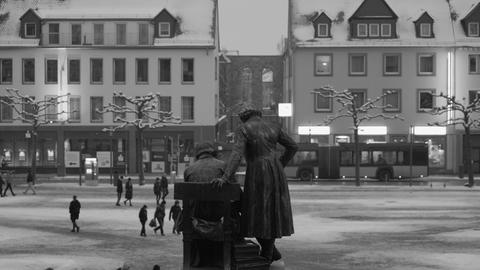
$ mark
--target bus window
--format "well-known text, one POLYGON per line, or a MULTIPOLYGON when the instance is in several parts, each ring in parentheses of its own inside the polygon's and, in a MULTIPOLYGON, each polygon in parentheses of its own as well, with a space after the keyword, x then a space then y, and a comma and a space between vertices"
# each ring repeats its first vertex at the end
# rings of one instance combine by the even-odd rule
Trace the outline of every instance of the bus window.
POLYGON ((317 152, 315 151, 298 151, 295 155, 293 159, 293 165, 311 164, 317 162, 318 158, 317 157, 317 152))
POLYGON ((364 164, 369 164, 370 162, 370 156, 368 151, 361 151, 361 162, 359 163, 364 164))
POLYGON ((406 152, 402 151, 398 151, 397 154, 397 164, 406 164, 406 162, 404 158, 404 153, 406 152))
POLYGON ((373 151, 372 153, 374 164, 396 164, 396 152, 392 151, 373 151))
POLYGON ((345 166, 352 165, 353 165, 353 152, 351 151, 341 151, 340 154, 340 164, 345 166))

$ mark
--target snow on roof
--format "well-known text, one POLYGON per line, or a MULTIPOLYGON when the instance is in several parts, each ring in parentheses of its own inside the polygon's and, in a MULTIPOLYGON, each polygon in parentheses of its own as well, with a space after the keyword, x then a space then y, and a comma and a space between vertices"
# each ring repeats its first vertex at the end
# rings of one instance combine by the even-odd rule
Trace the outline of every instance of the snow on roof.
POLYGON ((452 11, 458 15, 458 18, 453 22, 453 26, 455 38, 457 45, 466 46, 476 45, 476 46, 480 45, 480 39, 477 37, 470 37, 466 36, 465 32, 461 24, 461 20, 465 18, 476 6, 480 1, 478 0, 450 0, 451 7, 452 11))
MULTIPOLYGON (((294 38, 297 40, 297 46, 388 46, 445 46, 452 45, 454 40, 452 30, 449 7, 447 1, 431 0, 386 0, 387 3, 398 16, 397 27, 397 39, 350 39, 348 18, 352 16, 364 0, 293 0, 292 29, 294 38), (322 11, 332 19, 332 29, 331 27, 332 38, 314 38, 314 29, 308 18, 316 12, 321 13, 322 11), (433 30, 436 37, 429 39, 416 38, 414 23, 425 10, 434 20, 434 25, 433 30), (342 12, 344 16, 339 16, 342 12)), ((465 1, 463 0, 451 0, 454 1, 465 1)))
POLYGON ((211 46, 213 43, 212 29, 214 24, 214 0, 40 0, 3 0, 0 10, 0 14, 9 12, 8 18, 2 23, 0 23, 0 40, 6 38, 10 39, 15 38, 22 41, 19 35, 20 22, 19 18, 30 8, 34 9, 37 14, 43 19, 103 19, 107 20, 116 19, 136 19, 141 20, 152 19, 164 8, 180 21, 181 34, 175 37, 175 41, 171 44, 176 45, 182 41, 186 44, 208 42, 211 46))

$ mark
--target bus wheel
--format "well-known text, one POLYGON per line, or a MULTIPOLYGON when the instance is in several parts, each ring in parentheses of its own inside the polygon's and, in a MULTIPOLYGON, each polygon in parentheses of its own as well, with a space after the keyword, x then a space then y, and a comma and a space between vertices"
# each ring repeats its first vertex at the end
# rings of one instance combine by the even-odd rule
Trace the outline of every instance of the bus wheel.
POLYGON ((383 182, 388 182, 391 178, 390 172, 387 170, 383 170, 378 173, 378 179, 383 182))
POLYGON ((303 170, 299 172, 299 176, 301 181, 311 181, 313 177, 311 171, 307 170, 303 170))

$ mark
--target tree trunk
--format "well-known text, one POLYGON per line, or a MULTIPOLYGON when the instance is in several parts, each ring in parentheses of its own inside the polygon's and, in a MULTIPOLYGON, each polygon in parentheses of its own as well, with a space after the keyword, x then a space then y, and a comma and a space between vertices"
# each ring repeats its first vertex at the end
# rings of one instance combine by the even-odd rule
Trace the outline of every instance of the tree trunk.
POLYGON ((30 154, 31 156, 31 170, 33 178, 33 182, 35 185, 36 181, 36 156, 37 148, 38 130, 35 128, 34 128, 31 136, 32 144, 32 150, 30 154))
POLYGON ((358 131, 358 127, 355 127, 354 130, 354 146, 355 164, 355 182, 356 186, 360 186, 360 153, 359 146, 358 131))
POLYGON ((136 148, 137 156, 136 160, 137 166, 137 170, 139 177, 139 185, 144 185, 144 178, 143 159, 143 129, 138 128, 136 129, 137 133, 136 148))
POLYGON ((474 185, 474 180, 472 164, 471 150, 470 131, 470 127, 465 127, 465 141, 464 158, 463 162, 468 174, 468 186, 473 187, 474 185))

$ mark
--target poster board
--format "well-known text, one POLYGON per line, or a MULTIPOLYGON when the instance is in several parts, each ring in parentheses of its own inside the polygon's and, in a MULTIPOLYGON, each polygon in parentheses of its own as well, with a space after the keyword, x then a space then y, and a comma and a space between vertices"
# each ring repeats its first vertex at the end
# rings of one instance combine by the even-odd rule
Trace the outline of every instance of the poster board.
POLYGON ((111 152, 109 151, 97 151, 96 156, 97 156, 98 166, 100 168, 110 168, 111 166, 111 152))
POLYGON ((80 155, 79 151, 66 151, 65 154, 65 167, 68 168, 79 168, 80 166, 80 155))

